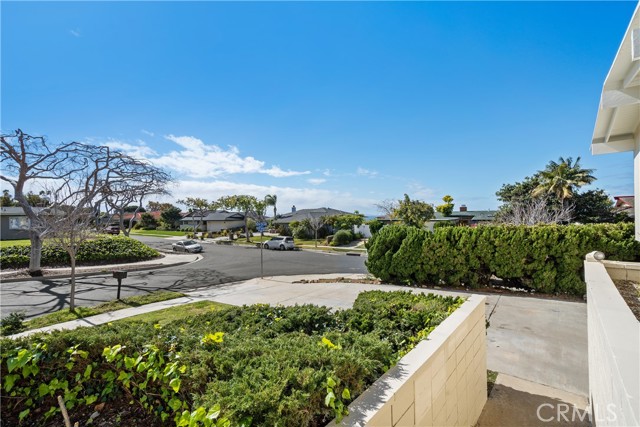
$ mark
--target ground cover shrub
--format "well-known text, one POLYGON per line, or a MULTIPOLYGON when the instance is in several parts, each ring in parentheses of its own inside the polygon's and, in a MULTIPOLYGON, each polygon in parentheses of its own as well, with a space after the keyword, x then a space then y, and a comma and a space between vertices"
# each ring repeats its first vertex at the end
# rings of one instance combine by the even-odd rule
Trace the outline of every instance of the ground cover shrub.
POLYGON ((72 420, 84 423, 97 403, 106 402, 107 408, 137 406, 153 417, 151 425, 205 425, 258 426, 271 425, 299 427, 324 425, 336 416, 344 415, 344 408, 464 301, 458 298, 397 292, 373 291, 360 294, 352 309, 334 313, 329 308, 316 306, 276 307, 265 305, 226 308, 176 320, 162 325, 149 322, 117 322, 107 325, 1 342, 0 372, 2 376, 1 399, 3 417, 9 424, 17 422, 59 425, 61 420, 55 397, 63 396, 72 420))
POLYGON ((384 227, 369 240, 367 267, 370 273, 383 280, 398 283, 426 284, 475 287, 489 285, 492 275, 502 279, 506 284, 540 292, 571 294, 581 296, 585 291, 583 276, 583 261, 586 254, 596 250, 604 252, 608 259, 631 261, 640 259, 640 243, 634 240, 633 224, 629 223, 613 224, 516 226, 447 227, 439 228, 431 232, 413 227, 398 225, 384 227))
MULTIPOLYGON (((138 241, 124 236, 102 236, 95 239, 86 241, 81 244, 77 256, 77 265, 87 265, 117 262, 133 262, 151 259, 160 256, 158 252, 138 241)), ((0 249, 0 265, 2 269, 13 268, 23 268, 28 267, 29 261, 30 246, 13 246, 0 249)), ((64 249, 46 243, 42 249, 42 266, 62 266, 69 265, 69 256, 64 249)))
POLYGON ((354 238, 354 233, 348 230, 339 230, 334 234, 330 244, 332 246, 337 246, 344 245, 350 243, 354 238))

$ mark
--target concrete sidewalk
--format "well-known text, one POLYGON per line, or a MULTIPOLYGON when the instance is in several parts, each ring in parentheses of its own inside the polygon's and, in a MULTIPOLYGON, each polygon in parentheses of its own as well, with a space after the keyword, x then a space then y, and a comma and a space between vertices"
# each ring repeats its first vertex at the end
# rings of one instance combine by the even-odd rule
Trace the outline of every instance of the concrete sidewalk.
MULTIPOLYGON (((150 260, 130 263, 124 263, 76 267, 76 277, 86 277, 92 275, 100 275, 117 270, 135 271, 152 269, 180 265, 195 262, 202 259, 202 255, 194 254, 186 254, 164 253, 162 257, 150 260)), ((5 283, 28 280, 29 281, 41 279, 52 279, 70 277, 72 270, 68 267, 60 268, 42 268, 43 276, 38 277, 24 276, 15 277, 17 271, 25 271, 23 270, 6 270, 0 272, 0 282, 5 283)))
MULTIPOLYGON (((579 302, 572 302, 497 294, 487 294, 486 310, 489 326, 487 333, 488 349, 487 369, 580 396, 588 396, 588 382, 586 304, 579 302)), ((448 291, 388 285, 375 285, 355 283, 294 283, 298 281, 341 277, 362 279, 362 275, 346 274, 328 275, 278 276, 220 285, 207 289, 189 292, 187 297, 112 312, 47 327, 43 331, 98 325, 135 315, 202 300, 208 300, 235 305, 262 303, 287 305, 304 304, 323 305, 338 309, 349 308, 360 292, 370 290, 398 290, 447 295, 465 296, 469 294, 448 291)), ((29 331, 18 336, 25 336, 37 331, 29 331)))

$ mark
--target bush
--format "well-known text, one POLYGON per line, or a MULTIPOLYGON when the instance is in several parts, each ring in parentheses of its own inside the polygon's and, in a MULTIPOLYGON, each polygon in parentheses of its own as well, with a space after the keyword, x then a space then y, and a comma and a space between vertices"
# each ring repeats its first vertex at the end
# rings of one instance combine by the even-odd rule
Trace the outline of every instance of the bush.
POLYGON ((384 225, 385 224, 377 219, 373 219, 367 222, 369 226, 370 231, 372 235, 377 233, 384 225))
POLYGON ((605 253, 608 259, 632 261, 640 259, 640 242, 635 241, 633 224, 616 224, 517 226, 449 227, 439 228, 432 233, 418 228, 396 225, 385 227, 372 237, 367 244, 369 255, 366 264, 370 273, 385 281, 476 287, 489 284, 492 275, 504 280, 507 284, 541 292, 584 295, 585 285, 582 279, 584 258, 587 253, 597 250, 605 253))
POLYGON ((348 230, 338 230, 334 235, 331 241, 331 246, 338 246, 347 244, 353 241, 354 237, 353 232, 352 232, 348 230))
POLYGON ((3 341, 0 363, 3 392, 14 392, 23 399, 2 399, 3 422, 17 426, 19 414, 24 413, 25 425, 43 424, 60 415, 55 395, 63 395, 72 420, 92 413, 96 401, 105 402, 113 408, 134 404, 155 415, 157 422, 146 424, 165 425, 177 423, 184 411, 191 414, 201 407, 205 412, 219 405, 221 412, 235 426, 249 420, 254 427, 275 425, 297 427, 325 425, 337 414, 325 405, 328 377, 333 378, 336 398, 346 404, 360 394, 464 301, 460 298, 397 292, 361 292, 351 309, 333 313, 329 308, 308 305, 290 307, 259 305, 228 308, 182 319, 160 326, 145 322, 123 322, 71 331, 61 331, 24 339, 3 341), (351 398, 342 397, 346 387, 351 398))
MULTIPOLYGON (((160 255, 153 249, 134 239, 122 236, 107 237, 102 236, 95 239, 86 241, 81 244, 76 257, 78 265, 88 265, 106 263, 133 262, 152 259, 160 255)), ((28 267, 29 263, 30 246, 12 246, 0 249, 0 265, 2 269, 13 268, 23 268, 28 267)), ((52 266, 69 265, 69 256, 65 250, 56 246, 45 244, 42 249, 41 266, 52 266)))
POLYGON ((457 224, 452 221, 436 221, 433 227, 434 229, 434 230, 438 228, 450 227, 457 226, 455 225, 457 224))
POLYGON ((25 316, 25 312, 13 312, 1 320, 0 321, 0 335, 11 335, 23 331, 25 327, 24 324, 25 316))

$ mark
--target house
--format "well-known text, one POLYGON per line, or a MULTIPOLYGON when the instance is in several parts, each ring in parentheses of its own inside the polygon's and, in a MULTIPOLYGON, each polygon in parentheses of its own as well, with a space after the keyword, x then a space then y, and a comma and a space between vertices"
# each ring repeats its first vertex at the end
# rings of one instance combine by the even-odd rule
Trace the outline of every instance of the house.
MULTIPOLYGON (((591 143, 591 151, 593 155, 626 152, 633 152, 634 170, 634 198, 640 198, 640 3, 636 8, 630 23, 604 82, 598 111, 591 143)), ((635 239, 640 241, 640 205, 634 205, 635 229, 635 239)))
POLYGON ((493 221, 497 212, 498 211, 486 210, 469 211, 465 205, 461 205, 459 211, 454 211, 448 216, 443 216, 440 212, 436 212, 434 218, 426 223, 426 227, 433 230, 436 223, 447 222, 454 225, 458 225, 475 227, 480 224, 486 224, 493 221))
MULTIPOLYGON (((218 232, 225 230, 244 228, 244 214, 237 212, 232 212, 223 210, 217 211, 210 210, 205 212, 202 218, 202 226, 198 229, 199 231, 218 232)), ((180 220, 180 229, 191 228, 195 228, 201 220, 200 216, 189 213, 180 220)))
POLYGON ((615 212, 627 215, 630 219, 635 217, 635 213, 634 208, 635 210, 634 196, 614 196, 615 203, 614 208, 615 212))
POLYGON ((307 219, 344 215, 350 215, 351 213, 326 207, 307 209, 302 209, 298 210, 294 205, 290 212, 283 214, 273 222, 276 225, 281 225, 287 227, 293 222, 300 222, 307 219))
MULTIPOLYGON (((5 240, 28 239, 29 237, 30 222, 22 207, 0 207, 0 240, 5 240)), ((43 208, 33 208, 37 211, 43 208)))
MULTIPOLYGON (((123 214, 123 220, 126 227, 129 223, 133 217, 133 224, 140 222, 142 215, 146 213, 149 214, 159 223, 161 219, 162 211, 151 211, 147 212, 139 212, 135 214, 135 218, 133 212, 127 212, 123 214)), ((119 215, 115 214, 111 219, 110 224, 113 225, 119 225, 119 215)))

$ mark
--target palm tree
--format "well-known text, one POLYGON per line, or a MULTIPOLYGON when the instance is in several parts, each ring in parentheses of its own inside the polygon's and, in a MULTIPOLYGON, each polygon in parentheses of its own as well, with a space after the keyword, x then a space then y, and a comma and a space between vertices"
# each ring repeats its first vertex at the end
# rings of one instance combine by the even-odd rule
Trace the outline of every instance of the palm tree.
POLYGON ((274 216, 274 221, 277 217, 277 206, 276 208, 277 200, 277 195, 273 194, 274 195, 266 195, 265 197, 265 201, 267 206, 273 206, 274 216))
POLYGON ((566 159, 560 157, 558 162, 550 161, 544 170, 539 172, 539 175, 541 183, 533 190, 532 195, 536 197, 543 195, 555 195, 560 201, 564 205, 565 200, 573 197, 577 189, 596 180, 592 174, 594 170, 581 168, 580 163, 580 156, 575 161, 570 157, 566 159))

